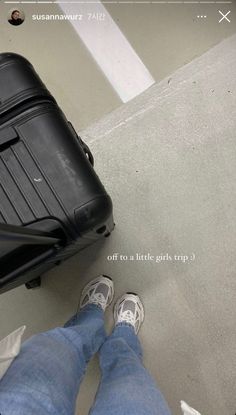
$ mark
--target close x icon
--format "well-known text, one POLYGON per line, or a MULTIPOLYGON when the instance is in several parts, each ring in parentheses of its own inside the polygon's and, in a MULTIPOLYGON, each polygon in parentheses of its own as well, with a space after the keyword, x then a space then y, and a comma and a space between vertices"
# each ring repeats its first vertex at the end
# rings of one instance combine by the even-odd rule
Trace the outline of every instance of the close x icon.
POLYGON ((230 15, 231 11, 229 9, 229 11, 225 13, 225 12, 223 13, 220 9, 219 11, 219 15, 220 13, 221 17, 219 21, 219 23, 224 22, 222 21, 227 21, 229 23, 232 21, 227 17, 230 15))

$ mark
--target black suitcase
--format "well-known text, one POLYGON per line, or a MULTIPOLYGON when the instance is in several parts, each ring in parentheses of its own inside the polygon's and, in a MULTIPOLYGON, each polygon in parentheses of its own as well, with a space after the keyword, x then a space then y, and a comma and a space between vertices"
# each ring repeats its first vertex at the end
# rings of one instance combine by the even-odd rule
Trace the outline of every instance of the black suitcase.
POLYGON ((93 168, 93 158, 89 149, 77 134, 60 109, 51 95, 34 70, 31 64, 23 57, 10 53, 2 53, 0 57, 0 293, 24 283, 29 288, 39 285, 41 274, 75 253, 101 238, 109 236, 114 227, 111 201, 93 168))

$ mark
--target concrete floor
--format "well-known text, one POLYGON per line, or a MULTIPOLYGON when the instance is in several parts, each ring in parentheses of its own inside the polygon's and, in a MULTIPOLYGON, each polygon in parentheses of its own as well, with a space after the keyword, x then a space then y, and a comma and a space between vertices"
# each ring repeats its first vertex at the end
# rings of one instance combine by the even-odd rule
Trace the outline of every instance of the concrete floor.
MULTIPOLYGON (((107 245, 102 250, 101 258, 91 265, 90 273, 104 269, 114 277, 118 296, 125 290, 133 290, 141 294, 146 309, 146 320, 140 334, 145 353, 145 363, 157 381, 175 414, 180 413, 178 402, 183 398, 204 415, 235 414, 235 351, 236 333, 234 328, 236 315, 235 296, 235 246, 236 242, 235 223, 236 194, 235 133, 235 123, 236 107, 235 103, 236 81, 234 74, 236 59, 236 35, 198 59, 173 74, 135 100, 86 130, 82 135, 93 149, 98 169, 107 186, 113 197, 117 227, 107 245), (189 260, 185 262, 177 261, 119 261, 109 262, 106 258, 114 252, 129 256, 138 253, 156 255, 167 254, 187 255, 189 260)), ((94 380, 92 368, 79 402, 79 408, 83 407, 86 390, 94 380)))
MULTIPOLYGON (((193 19, 195 15, 202 12, 191 6, 183 12, 164 8, 156 15, 150 12, 144 20, 135 7, 129 15, 124 9, 109 5, 108 9, 157 81, 164 80, 130 103, 123 105, 68 23, 55 23, 37 26, 28 19, 21 28, 12 28, 1 15, 2 34, 0 41, 0 50, 21 52, 33 62, 46 83, 78 130, 88 127, 82 134, 95 155, 96 169, 113 198, 117 229, 106 242, 90 248, 50 272, 44 280, 41 290, 27 291, 22 286, 0 297, 0 338, 21 325, 27 324, 26 336, 60 325, 75 311, 81 289, 91 277, 106 272, 114 278, 117 296, 127 290, 138 291, 143 299, 147 318, 140 334, 145 352, 145 364, 156 379, 175 415, 179 413, 179 400, 183 398, 203 414, 218 415, 235 413, 235 301, 235 262, 233 250, 235 243, 234 223, 235 219, 235 147, 234 142, 235 120, 235 36, 177 72, 173 72, 234 32, 235 25, 221 25, 212 23, 207 27, 193 19), (197 256, 194 261, 164 261, 159 263, 140 261, 108 261, 106 257, 114 252, 128 255, 141 253, 197 256), (116 108, 118 109, 93 126, 87 127, 94 121, 116 108), (179 16, 179 25, 175 24, 174 16, 179 16)), ((90 364, 78 401, 78 413, 85 415, 91 405, 99 379, 97 359, 90 364)), ((107 315, 107 329, 111 330, 112 316, 111 309, 107 315)), ((47 7, 26 5, 29 14, 37 8, 47 7)), ((7 11, 9 7, 1 3, 1 11, 7 11)), ((235 3, 231 8, 235 18, 235 3)), ((218 15, 215 8, 212 17, 218 15)), ((148 12, 143 7, 143 16, 148 12)))

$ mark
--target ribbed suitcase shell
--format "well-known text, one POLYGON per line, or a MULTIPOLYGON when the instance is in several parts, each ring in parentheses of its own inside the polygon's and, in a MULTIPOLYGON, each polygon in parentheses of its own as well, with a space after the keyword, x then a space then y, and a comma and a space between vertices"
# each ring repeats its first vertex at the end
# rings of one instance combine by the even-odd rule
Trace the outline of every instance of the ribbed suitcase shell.
POLYGON ((60 242, 53 246, 33 246, 0 244, 0 293, 37 277, 60 261, 75 253, 100 238, 109 235, 114 227, 111 201, 88 159, 89 150, 78 136, 28 61, 19 55, 8 53, 0 55, 0 223, 13 225, 45 232, 59 238, 60 242))

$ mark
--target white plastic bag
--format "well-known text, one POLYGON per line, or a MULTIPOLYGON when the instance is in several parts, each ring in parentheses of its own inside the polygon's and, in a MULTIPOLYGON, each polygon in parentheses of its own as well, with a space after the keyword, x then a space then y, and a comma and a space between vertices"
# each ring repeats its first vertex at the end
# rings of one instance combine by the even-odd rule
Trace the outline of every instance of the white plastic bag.
POLYGON ((17 355, 19 354, 21 346, 21 342, 23 334, 26 328, 26 326, 22 326, 10 334, 2 340, 0 342, 0 380, 4 375, 17 355))
POLYGON ((202 415, 199 412, 189 406, 186 402, 182 401, 181 402, 181 408, 183 412, 183 415, 202 415))

